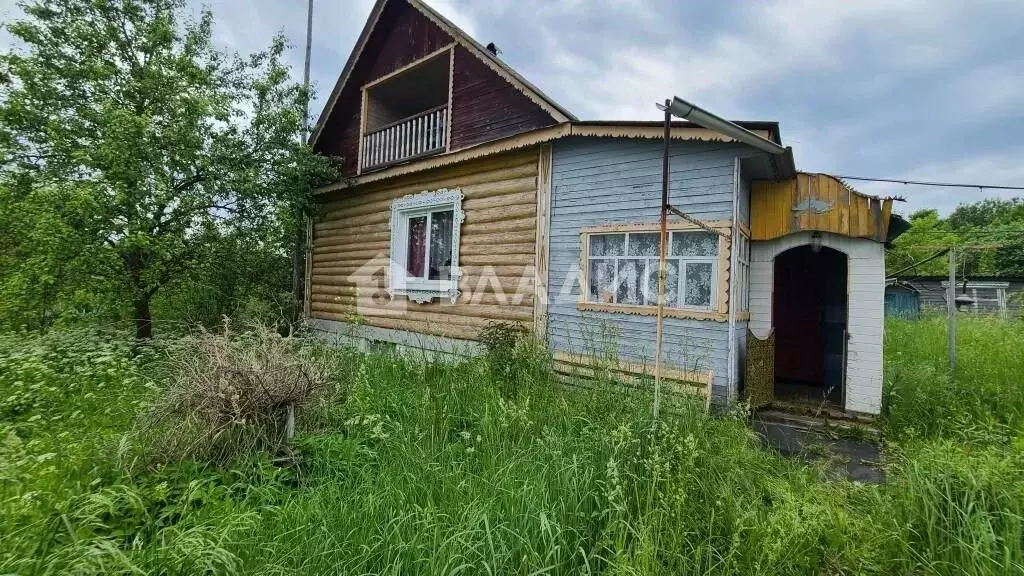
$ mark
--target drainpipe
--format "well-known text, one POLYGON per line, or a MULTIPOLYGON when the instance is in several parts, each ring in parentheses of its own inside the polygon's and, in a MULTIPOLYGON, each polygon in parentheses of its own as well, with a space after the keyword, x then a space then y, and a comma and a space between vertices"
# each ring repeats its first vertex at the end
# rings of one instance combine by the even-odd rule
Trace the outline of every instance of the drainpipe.
POLYGON ((770 155, 775 174, 778 179, 787 179, 793 177, 796 171, 791 147, 784 147, 736 124, 676 96, 669 105, 669 109, 674 116, 691 121, 700 126, 715 131, 770 155))

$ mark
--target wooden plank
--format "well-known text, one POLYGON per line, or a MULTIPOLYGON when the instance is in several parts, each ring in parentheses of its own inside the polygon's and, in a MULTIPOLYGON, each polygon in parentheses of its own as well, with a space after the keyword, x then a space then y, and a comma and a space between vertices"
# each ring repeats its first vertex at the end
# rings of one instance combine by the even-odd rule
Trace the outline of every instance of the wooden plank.
POLYGON ((522 217, 507 220, 485 223, 464 223, 462 229, 464 235, 473 234, 483 234, 505 232, 527 231, 532 232, 536 229, 537 221, 535 218, 527 217, 522 217))
POLYGON ((323 248, 335 246, 336 247, 344 247, 361 245, 365 243, 382 243, 386 247, 390 239, 390 233, 387 231, 380 231, 361 234, 354 234, 322 237, 315 240, 315 246, 323 248))
POLYGON ((343 262, 366 263, 378 256, 387 257, 387 250, 386 249, 372 249, 342 253, 336 252, 318 253, 314 253, 313 260, 315 264, 333 262, 343 262))
POLYGON ((468 255, 460 256, 460 264, 471 265, 486 265, 498 262, 503 265, 525 265, 534 263, 534 255, 532 252, 527 254, 504 254, 497 258, 493 254, 479 255, 468 255))
POLYGON ((444 147, 446 152, 451 152, 451 147, 452 119, 455 68, 456 64, 456 55, 455 46, 451 46, 449 53, 448 88, 448 106, 444 120, 444 147))
MULTIPOLYGON (((387 310, 392 314, 391 305, 387 304, 389 298, 384 286, 370 287, 318 285, 318 292, 311 298, 311 302, 316 302, 349 306, 359 306, 361 310, 387 310)), ((467 292, 462 294, 457 301, 457 305, 478 306, 508 306, 512 307, 533 306, 534 296, 530 294, 518 293, 495 293, 489 290, 471 293, 467 292)), ((421 306, 417 304, 406 304, 411 307, 421 306)), ((398 297, 397 302, 403 302, 404 298, 398 297)), ((442 307, 441 314, 446 314, 442 307)), ((470 315, 465 318, 476 318, 470 315)), ((447 316, 463 316, 447 314, 447 316)))
POLYGON ((502 256, 524 254, 534 255, 536 250, 536 246, 534 242, 525 243, 494 245, 496 244, 475 241, 464 244, 460 247, 460 259, 465 256, 486 255, 494 255, 496 251, 500 252, 502 256))
POLYGON ((719 239, 718 285, 717 292, 718 313, 727 315, 729 302, 729 286, 731 275, 731 238, 720 238, 719 239))
POLYGON ((504 277, 515 278, 532 277, 534 274, 533 267, 529 265, 525 266, 520 265, 510 266, 496 265, 485 265, 481 266, 462 266, 463 277, 479 277, 485 274, 489 277, 504 277))
POLYGON ((884 232, 887 228, 890 215, 884 208, 886 201, 860 194, 830 175, 798 173, 795 178, 780 182, 753 181, 751 188, 751 239, 756 240, 769 240, 802 231, 821 231, 849 237, 884 241, 884 232))
POLYGON ((538 182, 536 198, 537 203, 536 214, 537 227, 535 233, 535 283, 538 299, 534 304, 534 334, 545 341, 547 337, 546 331, 548 295, 548 263, 550 224, 552 161, 552 149, 550 144, 545 144, 540 147, 538 163, 538 182))
MULTIPOLYGON (((560 351, 556 351, 552 353, 554 360, 572 365, 587 367, 605 368, 617 371, 653 377, 655 369, 654 363, 634 363, 626 362, 615 359, 604 359, 591 356, 560 351)), ((662 373, 663 378, 685 382, 690 382, 710 386, 713 381, 713 374, 709 371, 689 371, 663 366, 662 373)))
MULTIPOLYGON (((459 283, 460 290, 475 293, 481 291, 501 292, 509 295, 514 294, 534 295, 534 276, 522 266, 511 266, 509 267, 495 267, 495 272, 488 274, 478 273, 464 273, 459 283), (501 275, 507 271, 513 271, 508 275, 501 275)), ((318 266, 314 269, 312 279, 317 286, 344 286, 361 285, 366 286, 382 284, 384 280, 384 269, 371 276, 355 274, 360 271, 360 266, 322 268, 318 266)), ((480 271, 482 267, 475 269, 480 271)))
POLYGON ((374 286, 383 281, 383 273, 377 276, 358 276, 355 274, 320 274, 314 268, 313 279, 314 284, 329 285, 359 285, 374 286))
POLYGON ((314 254, 330 254, 339 256, 358 257, 354 254, 370 252, 376 253, 381 252, 387 253, 389 248, 389 242, 374 241, 376 242, 353 242, 344 244, 324 245, 318 242, 314 244, 314 254))
MULTIPOLYGON (((595 233, 622 232, 658 232, 660 229, 657 221, 638 223, 597 225, 581 227, 580 232, 588 234, 595 233)), ((731 220, 714 220, 703 223, 707 226, 719 232, 728 232, 731 228, 731 220)), ((669 230, 696 230, 701 227, 691 222, 680 221, 666 223, 669 230)))
POLYGON ((524 230, 507 232, 485 233, 490 231, 484 227, 474 229, 474 234, 467 234, 467 230, 464 227, 463 232, 468 238, 472 238, 472 242, 480 244, 488 244, 493 247, 508 244, 523 244, 528 243, 532 245, 535 242, 536 234, 534 230, 524 230), (479 233, 475 232, 479 229, 479 233))
POLYGON ((383 233, 388 233, 387 222, 382 227, 380 222, 367 224, 362 224, 356 219, 346 219, 330 229, 323 227, 327 223, 321 222, 316 223, 314 227, 314 239, 327 238, 342 238, 361 237, 362 234, 383 233))
POLYGON ((366 134, 367 112, 368 108, 367 101, 367 92, 364 86, 360 92, 361 101, 360 110, 359 131, 358 154, 356 169, 356 174, 359 175, 365 162, 364 158, 366 145, 365 134, 366 134))
MULTIPOLYGON (((464 290, 454 305, 448 300, 415 306, 440 305, 442 310, 458 305, 481 306, 497 306, 515 309, 532 306, 533 290, 497 290, 490 284, 478 290, 464 290)), ((364 304, 376 307, 386 303, 387 295, 386 288, 381 284, 331 284, 322 282, 313 284, 319 288, 312 298, 313 301, 351 304, 361 300, 364 304)), ((395 296, 395 301, 406 302, 405 297, 395 296)), ((478 311, 482 313, 487 312, 490 308, 478 311)))
POLYGON ((531 217, 535 218, 536 210, 536 206, 532 204, 494 208, 478 211, 471 215, 467 214, 465 222, 481 223, 494 222, 516 218, 531 217))
MULTIPOLYGON (((591 302, 582 300, 585 296, 581 296, 581 300, 577 302, 577 309, 583 311, 611 312, 644 316, 653 316, 657 314, 657 306, 615 304, 591 302)), ((672 318, 703 320, 712 320, 718 322, 727 322, 728 316, 719 311, 704 311, 675 308, 666 308, 664 312, 665 317, 672 318)))
POLYGON ((346 216, 346 218, 342 219, 325 220, 320 222, 317 229, 322 231, 333 230, 339 230, 344 231, 350 228, 355 224, 362 226, 383 224, 386 226, 390 218, 390 211, 380 211, 376 213, 369 214, 362 218, 355 218, 346 216))
POLYGON ((480 199, 468 199, 463 202, 464 209, 468 212, 472 210, 483 210, 505 206, 526 205, 534 205, 536 202, 536 187, 531 177, 531 182, 527 185, 521 187, 518 192, 513 192, 480 199))
MULTIPOLYGON (((366 310, 373 310, 375 314, 387 312, 392 316, 410 311, 429 312, 436 312, 442 316, 455 316, 487 320, 532 322, 532 306, 507 306, 478 304, 453 304, 449 301, 443 302, 434 302, 427 304, 418 304, 398 299, 386 304, 374 303, 367 299, 366 310)), ((313 309, 322 311, 343 312, 354 305, 355 300, 342 296, 338 300, 327 302, 314 299, 313 304, 313 309)), ((361 314, 364 307, 360 306, 361 314)))
POLYGON ((322 310, 315 310, 311 313, 313 318, 350 323, 356 323, 375 327, 392 329, 470 341, 475 340, 478 334, 478 328, 452 324, 445 324, 432 322, 405 320, 383 317, 362 317, 355 314, 354 310, 349 312, 333 312, 322 310))

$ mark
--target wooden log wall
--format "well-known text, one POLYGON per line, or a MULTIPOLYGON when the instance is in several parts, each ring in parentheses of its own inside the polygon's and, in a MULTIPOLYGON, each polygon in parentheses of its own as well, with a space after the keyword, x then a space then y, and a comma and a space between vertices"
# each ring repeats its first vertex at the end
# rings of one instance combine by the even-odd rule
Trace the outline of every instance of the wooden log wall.
POLYGON ((325 199, 321 218, 314 226, 310 300, 310 317, 475 341, 478 330, 491 321, 520 322, 527 326, 534 321, 536 230, 539 149, 534 148, 333 193, 325 199), (390 302, 385 288, 385 272, 389 257, 391 201, 404 196, 444 188, 460 188, 464 195, 459 263, 462 268, 459 299, 454 303, 447 299, 419 305, 401 296, 390 302))

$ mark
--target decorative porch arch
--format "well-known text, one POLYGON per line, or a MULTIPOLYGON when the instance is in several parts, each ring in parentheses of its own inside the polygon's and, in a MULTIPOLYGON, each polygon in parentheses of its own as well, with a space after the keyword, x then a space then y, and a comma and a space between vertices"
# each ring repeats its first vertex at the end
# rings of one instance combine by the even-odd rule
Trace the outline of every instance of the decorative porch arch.
MULTIPOLYGON (((847 258, 848 315, 847 320, 849 335, 846 368, 846 410, 874 414, 880 411, 882 384, 882 354, 884 299, 884 248, 882 244, 872 240, 819 232, 821 236, 821 245, 845 254, 847 258)), ((770 334, 773 324, 773 303, 774 265, 776 257, 787 250, 812 244, 812 232, 804 231, 765 241, 752 241, 751 247, 750 294, 750 315, 749 328, 756 337, 763 338, 770 334)))

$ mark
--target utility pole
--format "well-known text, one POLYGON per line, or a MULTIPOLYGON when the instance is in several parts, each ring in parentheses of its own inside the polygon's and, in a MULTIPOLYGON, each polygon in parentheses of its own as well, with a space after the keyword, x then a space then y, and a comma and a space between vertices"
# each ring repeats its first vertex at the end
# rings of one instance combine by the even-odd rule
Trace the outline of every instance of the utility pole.
POLYGON ((956 314, 957 310, 956 305, 956 262, 955 249, 951 248, 949 252, 949 275, 947 291, 948 337, 948 355, 951 373, 955 376, 956 364, 956 314))
POLYGON ((313 18, 313 0, 308 0, 307 19, 304 72, 304 79, 303 86, 307 93, 307 97, 305 103, 304 117, 303 119, 301 143, 306 144, 308 136, 309 100, 308 95, 310 80, 311 45, 313 18))
POLYGON ((667 219, 670 206, 668 200, 670 163, 671 112, 669 108, 670 101, 666 99, 664 111, 664 130, 662 180, 662 193, 660 217, 660 249, 658 287, 658 302, 656 328, 656 348, 655 381, 653 411, 653 417, 656 422, 659 417, 662 359, 665 290, 667 267, 666 261, 668 246, 667 219))
MULTIPOLYGON (((302 231, 296 230, 296 242, 293 258, 293 292, 297 301, 303 305, 303 317, 308 316, 307 303, 307 279, 309 268, 312 227, 312 223, 308 216, 304 220, 305 225, 302 231)), ((301 126, 300 140, 302 145, 307 145, 308 135, 310 67, 313 14, 313 0, 308 0, 304 72, 303 86, 305 91, 304 110, 301 126)), ((286 443, 289 447, 293 440, 295 425, 295 404, 290 402, 287 406, 285 429, 286 443)), ((303 221, 301 208, 296 209, 298 221, 303 221)))
MULTIPOLYGON (((297 202, 293 208, 293 214, 297 227, 295 231, 293 254, 291 256, 293 272, 293 294, 296 304, 301 306, 302 316, 308 316, 307 295, 307 286, 312 230, 312 223, 308 216, 303 204, 297 202)), ((306 93, 304 105, 304 113, 301 125, 300 140, 303 145, 307 144, 308 134, 310 70, 313 15, 313 0, 308 0, 307 13, 307 21, 303 86, 306 93)))

